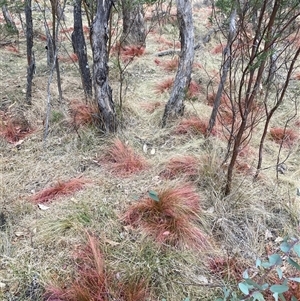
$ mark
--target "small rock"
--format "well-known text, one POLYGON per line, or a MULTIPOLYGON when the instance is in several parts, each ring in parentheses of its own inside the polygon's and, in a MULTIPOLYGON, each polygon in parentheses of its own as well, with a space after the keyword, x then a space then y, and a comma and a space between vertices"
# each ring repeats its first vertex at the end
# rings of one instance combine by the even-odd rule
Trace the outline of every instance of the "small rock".
POLYGON ((0 282, 0 291, 4 291, 6 287, 6 284, 2 282, 0 282))

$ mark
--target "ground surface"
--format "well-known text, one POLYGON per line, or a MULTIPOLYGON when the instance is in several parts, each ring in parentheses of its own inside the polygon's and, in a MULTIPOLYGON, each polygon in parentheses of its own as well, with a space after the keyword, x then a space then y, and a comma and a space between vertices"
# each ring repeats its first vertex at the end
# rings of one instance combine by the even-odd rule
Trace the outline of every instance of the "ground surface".
MULTIPOLYGON (((76 275, 74 252, 87 241, 87 231, 99 239, 100 248, 104 255, 106 268, 116 279, 129 277, 133 275, 147 279, 150 295, 146 300, 213 300, 222 293, 221 288, 225 283, 235 285, 245 269, 254 265, 255 259, 260 256, 266 256, 269 249, 277 247, 276 239, 287 234, 297 233, 299 214, 299 198, 296 194, 296 188, 300 186, 299 143, 282 150, 282 159, 289 154, 286 162, 287 170, 276 179, 276 164, 279 145, 269 139, 266 144, 263 168, 259 181, 253 183, 250 170, 235 173, 233 192, 227 198, 222 195, 224 172, 220 167, 226 148, 226 142, 221 133, 206 140, 201 133, 175 134, 180 120, 170 123, 167 128, 161 129, 160 124, 165 104, 169 96, 168 91, 157 93, 157 85, 174 76, 176 71, 168 71, 163 67, 169 63, 173 56, 157 57, 157 52, 178 47, 178 30, 169 21, 148 32, 146 52, 142 56, 134 58, 125 71, 122 98, 122 123, 116 136, 103 136, 94 126, 82 126, 75 131, 71 111, 73 101, 85 103, 84 95, 76 65, 61 61, 63 100, 60 104, 57 97, 55 76, 51 86, 51 107, 49 136, 44 140, 44 129, 47 99, 47 84, 49 77, 46 61, 45 42, 36 40, 35 51, 37 66, 34 81, 32 105, 27 107, 24 103, 26 82, 26 50, 24 36, 20 36, 19 51, 13 52, 7 47, 0 48, 0 110, 20 119, 27 120, 32 132, 24 138, 9 142, 0 137, 0 167, 1 171, 0 204, 0 300, 43 300, 42 295, 47 285, 69 286, 76 275), (190 181, 200 199, 201 209, 197 215, 197 226, 206 238, 207 246, 194 248, 187 245, 173 246, 156 244, 155 239, 140 229, 125 225, 122 217, 131 204, 135 204, 147 196, 149 190, 160 191, 168 187, 178 187, 190 181), (145 167, 139 172, 121 176, 106 165, 101 159, 116 137, 146 160, 145 167), (40 190, 78 177, 84 181, 83 189, 69 195, 63 195, 44 203, 47 208, 39 206, 32 199, 40 190), (197 169, 188 180, 182 173, 169 178, 163 176, 170 159, 179 155, 195 157, 197 169)), ((221 36, 213 35, 208 43, 196 51, 193 80, 197 85, 196 93, 186 102, 185 119, 195 115, 206 122, 212 109, 207 103, 207 95, 213 92, 210 83, 216 88, 221 59, 221 54, 213 50, 219 43, 221 36)), ((194 5, 195 36, 198 42, 211 29, 208 20, 211 9, 200 2, 194 5)), ((254 168, 257 161, 258 129, 240 162, 254 168)), ((116 64, 117 58, 112 55, 110 63, 110 74, 115 102, 120 105, 119 71, 116 64)), ((275 125, 283 125, 292 110, 287 104, 277 113, 275 125)), ((65 36, 60 53, 61 57, 68 57, 63 46, 72 53, 69 40, 65 36)), ((71 14, 67 14, 67 27, 72 26, 71 14)), ((7 124, 7 118, 0 114, 0 123, 7 124)), ((43 33, 42 26, 35 26, 43 33)))

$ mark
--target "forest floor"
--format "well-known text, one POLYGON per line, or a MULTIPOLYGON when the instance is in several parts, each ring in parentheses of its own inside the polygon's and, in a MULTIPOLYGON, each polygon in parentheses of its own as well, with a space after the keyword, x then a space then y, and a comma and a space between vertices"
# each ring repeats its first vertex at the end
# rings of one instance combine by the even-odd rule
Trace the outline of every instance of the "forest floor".
MULTIPOLYGON (((178 30, 173 17, 155 25, 147 36, 145 52, 129 62, 124 72, 123 90, 120 94, 118 59, 124 67, 127 59, 110 56, 110 81, 121 122, 116 135, 104 135, 93 125, 78 125, 87 116, 80 109, 92 107, 85 100, 77 64, 71 61, 66 52, 72 53, 69 31, 61 35, 60 55, 63 101, 58 100, 56 77, 50 82, 51 104, 49 135, 44 137, 47 106, 47 88, 49 77, 42 23, 35 23, 36 34, 34 48, 36 60, 32 105, 25 105, 26 73, 26 42, 22 32, 18 43, 0 48, 0 280, 0 300, 45 300, 44 292, 60 291, 60 298, 48 300, 76 300, 61 294, 92 282, 83 277, 86 271, 81 263, 89 256, 81 253, 92 251, 95 261, 86 265, 91 269, 100 262, 105 266, 95 272, 105 277, 107 300, 159 300, 178 301, 214 300, 221 295, 225 286, 236 291, 246 269, 254 271, 256 258, 265 258, 276 251, 285 235, 299 235, 299 197, 296 189, 300 187, 299 139, 291 147, 282 147, 268 136, 264 151, 263 166, 259 179, 253 183, 253 175, 257 163, 259 140, 261 129, 260 125, 253 131, 251 143, 241 151, 231 193, 225 197, 223 191, 226 168, 221 167, 228 146, 223 130, 206 139, 195 123, 207 124, 212 108, 208 99, 217 89, 222 58, 221 33, 211 33, 211 40, 196 50, 192 79, 193 83, 183 117, 168 124, 166 128, 160 128, 165 104, 168 100, 170 81, 176 74, 177 55, 157 56, 160 51, 179 48, 178 30), (175 210, 184 225, 181 233, 180 223, 174 225, 174 237, 171 228, 156 229, 163 217, 152 216, 146 209, 143 216, 138 216, 142 210, 138 205, 149 202, 160 203, 165 192, 177 195, 167 210, 175 210), (282 173, 276 173, 278 155, 284 163, 282 173), (191 202, 192 209, 186 209, 186 200, 191 202), (149 213, 150 224, 144 228, 149 213)), ((209 22, 211 8, 199 1, 194 3, 195 42, 199 42, 212 28, 209 22)), ((293 115, 294 105, 287 102, 277 112, 270 127, 284 126, 288 118, 293 115)), ((299 115, 288 124, 299 135, 299 115)), ((67 11, 66 29, 72 26, 72 8, 67 11)), ((90 65, 92 60, 89 48, 90 65)))

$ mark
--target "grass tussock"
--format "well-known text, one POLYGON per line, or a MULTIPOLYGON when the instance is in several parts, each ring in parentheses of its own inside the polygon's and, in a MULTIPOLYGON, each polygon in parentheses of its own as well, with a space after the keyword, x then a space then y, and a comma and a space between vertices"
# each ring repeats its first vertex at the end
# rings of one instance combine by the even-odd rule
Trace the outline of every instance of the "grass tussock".
POLYGON ((34 194, 31 198, 31 200, 35 203, 45 203, 50 201, 60 196, 65 195, 69 195, 74 193, 84 188, 84 185, 88 182, 86 179, 80 178, 74 178, 64 182, 58 182, 51 187, 47 188, 46 188, 34 194))
POLYGON ((111 54, 117 56, 119 56, 124 63, 132 61, 134 58, 143 56, 145 53, 146 48, 144 46, 132 45, 122 46, 121 44, 117 43, 116 45, 111 48, 111 54))
POLYGON ((179 176, 184 176, 188 178, 189 179, 191 179, 198 176, 199 174, 199 169, 198 167, 199 163, 196 157, 190 155, 186 155, 184 156, 178 156, 171 158, 167 164, 166 168, 160 173, 160 176, 167 179, 174 179, 179 176))
POLYGON ((15 117, 8 113, 6 113, 2 111, 0 111, 0 136, 4 138, 7 142, 11 143, 15 143, 23 139, 27 136, 33 132, 33 130, 30 126, 28 122, 22 117, 15 117))
POLYGON ((151 114, 157 109, 157 108, 162 107, 163 103, 159 101, 154 101, 156 102, 146 102, 141 104, 141 107, 147 112, 151 114))
POLYGON ((203 249, 208 246, 208 240, 202 232, 196 225, 198 219, 198 215, 201 214, 200 199, 193 186, 189 184, 181 184, 171 188, 164 188, 157 193, 158 201, 153 199, 149 196, 130 206, 124 214, 122 219, 126 225, 130 225, 134 228, 142 229, 148 235, 154 238, 155 241, 160 244, 167 244, 180 247, 186 246, 203 249))
POLYGON ((169 92, 171 89, 174 83, 174 78, 168 78, 156 84, 155 88, 155 92, 158 94, 161 94, 165 92, 169 92))
POLYGON ((70 107, 71 123, 74 127, 76 129, 82 126, 91 125, 97 123, 97 117, 99 113, 99 111, 98 107, 96 103, 82 103, 82 102, 78 100, 74 100, 70 103, 70 107))
POLYGON ((299 137, 297 133, 292 129, 291 129, 275 127, 270 129, 270 139, 279 144, 283 143, 283 146, 291 146, 297 141, 299 137))
POLYGON ((143 157, 139 155, 129 146, 125 144, 119 139, 115 139, 111 145, 110 145, 105 153, 99 161, 110 171, 114 174, 123 177, 131 176, 133 174, 141 171, 145 169, 148 165, 146 161, 143 157))
POLYGON ((76 276, 74 280, 70 285, 61 287, 54 285, 48 285, 44 296, 46 301, 76 301, 80 300, 97 301, 117 300, 124 301, 140 301, 145 300, 148 296, 147 282, 142 279, 134 279, 127 278, 127 282, 124 282, 115 275, 109 271, 105 264, 104 255, 99 246, 99 242, 97 238, 88 234, 88 242, 86 246, 79 247, 75 255, 76 267, 76 276))
MULTIPOLYGON (((196 116, 192 116, 189 118, 182 119, 175 129, 173 134, 182 135, 188 134, 195 135, 205 135, 207 131, 208 123, 206 120, 203 120, 196 116)), ((216 133, 213 129, 213 135, 217 134, 216 133)))

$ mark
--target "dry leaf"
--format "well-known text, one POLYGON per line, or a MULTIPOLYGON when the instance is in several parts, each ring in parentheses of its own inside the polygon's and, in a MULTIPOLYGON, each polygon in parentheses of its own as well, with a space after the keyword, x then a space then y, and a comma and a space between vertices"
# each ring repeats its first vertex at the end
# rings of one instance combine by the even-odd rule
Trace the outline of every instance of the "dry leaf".
POLYGON ((47 210, 51 207, 46 206, 42 204, 38 204, 39 209, 43 210, 47 210))
POLYGON ((21 231, 17 231, 16 233, 15 231, 15 235, 18 237, 25 236, 25 233, 21 231))
POLYGON ((143 147, 143 152, 147 154, 148 149, 147 144, 144 144, 143 147))

